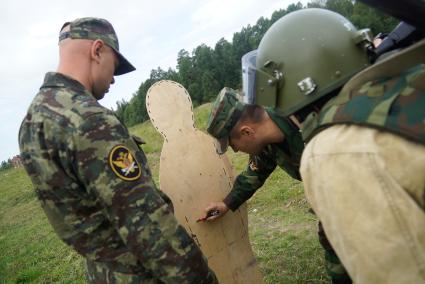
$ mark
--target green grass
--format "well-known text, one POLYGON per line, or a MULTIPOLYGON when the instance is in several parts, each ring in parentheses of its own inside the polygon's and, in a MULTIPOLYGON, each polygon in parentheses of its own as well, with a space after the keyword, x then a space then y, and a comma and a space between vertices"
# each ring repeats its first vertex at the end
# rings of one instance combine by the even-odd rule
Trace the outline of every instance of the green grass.
POLYGON ((23 169, 0 172, 0 249, 1 253, 0 264, 0 283, 69 283, 84 282, 84 274, 83 259, 59 240, 46 218, 35 195, 30 181, 23 169))
MULTIPOLYGON (((270 177, 265 184, 248 202, 250 239, 266 283, 329 283, 324 267, 323 251, 317 239, 317 218, 310 213, 308 204, 304 197, 301 183, 292 179, 278 168, 270 177)), ((85 283, 84 259, 60 241, 49 224, 36 198, 30 181, 23 169, 0 171, 0 284, 5 283, 85 283)), ((159 160, 163 139, 150 123, 148 122, 130 128, 130 132, 143 138, 147 144, 143 146, 156 181, 158 183, 159 160)), ((211 104, 206 104, 195 109, 195 126, 204 131, 211 104)), ((228 155, 237 172, 241 171, 247 164, 247 155, 229 151, 228 155)))

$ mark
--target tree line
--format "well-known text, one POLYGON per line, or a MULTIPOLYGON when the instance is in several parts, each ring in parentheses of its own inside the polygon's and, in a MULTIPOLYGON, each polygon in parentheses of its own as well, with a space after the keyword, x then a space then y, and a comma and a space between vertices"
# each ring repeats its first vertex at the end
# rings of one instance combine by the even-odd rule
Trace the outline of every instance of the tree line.
POLYGON ((9 159, 6 161, 2 161, 0 164, 0 171, 5 171, 3 170, 11 169, 13 166, 12 161, 13 160, 9 159))
POLYGON ((358 1, 346 0, 315 0, 304 6, 299 2, 295 4, 290 4, 287 8, 275 11, 270 18, 260 17, 255 25, 243 27, 240 32, 234 33, 231 43, 222 37, 213 48, 203 44, 199 45, 190 52, 184 49, 180 50, 177 56, 177 65, 175 70, 171 68, 164 70, 160 67, 151 70, 149 78, 142 82, 130 101, 119 101, 115 111, 120 120, 128 127, 149 120, 145 104, 145 99, 148 89, 156 82, 160 80, 173 80, 183 85, 188 91, 195 106, 212 101, 224 86, 236 89, 241 89, 241 57, 246 53, 257 48, 264 34, 274 22, 288 13, 305 8, 325 8, 336 12, 346 17, 358 28, 370 28, 374 35, 380 32, 389 32, 397 25, 397 20, 385 14, 358 1))

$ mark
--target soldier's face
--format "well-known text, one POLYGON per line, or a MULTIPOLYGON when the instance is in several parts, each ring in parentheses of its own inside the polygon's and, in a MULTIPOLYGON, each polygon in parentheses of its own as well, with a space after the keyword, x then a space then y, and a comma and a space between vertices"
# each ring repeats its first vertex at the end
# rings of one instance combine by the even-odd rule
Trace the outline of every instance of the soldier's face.
POLYGON ((99 100, 104 97, 105 94, 109 91, 110 85, 114 83, 114 74, 115 70, 118 65, 118 59, 114 51, 108 46, 104 45, 102 48, 98 67, 97 68, 97 76, 94 81, 93 88, 93 94, 95 98, 99 100))

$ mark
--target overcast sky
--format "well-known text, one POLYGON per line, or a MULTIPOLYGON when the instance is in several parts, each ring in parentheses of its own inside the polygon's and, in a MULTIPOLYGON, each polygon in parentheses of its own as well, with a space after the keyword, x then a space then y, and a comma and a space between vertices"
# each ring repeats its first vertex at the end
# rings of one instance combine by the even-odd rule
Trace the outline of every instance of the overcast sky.
MULTIPOLYGON (((0 3, 0 32, 1 36, 0 53, 0 120, 0 162, 19 153, 17 138, 20 124, 32 99, 39 89, 46 72, 56 70, 58 61, 58 50, 57 46, 58 32, 63 23, 80 17, 93 16, 108 19, 113 25, 118 35, 121 53, 138 69, 134 72, 115 78, 116 82, 100 103, 109 108, 115 108, 116 102, 123 99, 129 101, 141 83, 149 77, 150 70, 159 67, 166 70, 170 67, 175 69, 178 50, 184 49, 190 52, 197 46, 204 43, 211 47, 222 37, 231 42, 233 33, 240 31, 242 27, 255 24, 261 16, 269 18, 274 10, 285 8, 296 0, 170 0, 98 1, 80 0, 76 1, 50 0, 27 1, 15 0, 0 3)), ((299 1, 304 4, 310 1, 299 1)))

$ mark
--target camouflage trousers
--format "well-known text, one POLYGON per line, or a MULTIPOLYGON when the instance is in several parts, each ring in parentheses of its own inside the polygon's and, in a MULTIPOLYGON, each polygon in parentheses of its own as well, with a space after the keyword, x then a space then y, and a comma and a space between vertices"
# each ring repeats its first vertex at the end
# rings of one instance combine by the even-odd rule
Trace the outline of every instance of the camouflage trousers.
POLYGON ((319 220, 318 227, 318 233, 319 241, 325 251, 325 264, 327 273, 331 279, 331 284, 350 284, 352 283, 351 279, 336 253, 329 242, 323 228, 322 224, 319 220))
POLYGON ((408 140, 393 134, 370 128, 351 125, 336 125, 324 130, 315 136, 307 145, 302 157, 300 169, 307 199, 322 223, 329 240, 348 272, 354 283, 425 283, 425 146, 408 140))
POLYGON ((112 267, 109 265, 104 263, 91 261, 86 259, 87 273, 87 282, 91 284, 104 284, 108 283, 113 284, 141 284, 139 283, 148 284, 158 284, 164 283, 145 274, 137 274, 133 273, 129 270, 124 267, 118 267, 116 266, 112 267))

